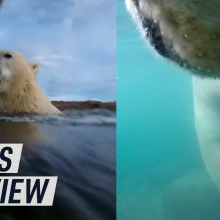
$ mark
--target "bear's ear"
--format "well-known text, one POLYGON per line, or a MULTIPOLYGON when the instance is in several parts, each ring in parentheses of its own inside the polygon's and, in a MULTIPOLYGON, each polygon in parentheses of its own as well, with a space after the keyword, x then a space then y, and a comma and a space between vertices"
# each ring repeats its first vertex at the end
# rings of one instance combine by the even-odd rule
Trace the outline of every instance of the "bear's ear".
POLYGON ((31 66, 33 71, 35 74, 36 75, 39 73, 40 69, 40 65, 36 62, 29 62, 31 66))

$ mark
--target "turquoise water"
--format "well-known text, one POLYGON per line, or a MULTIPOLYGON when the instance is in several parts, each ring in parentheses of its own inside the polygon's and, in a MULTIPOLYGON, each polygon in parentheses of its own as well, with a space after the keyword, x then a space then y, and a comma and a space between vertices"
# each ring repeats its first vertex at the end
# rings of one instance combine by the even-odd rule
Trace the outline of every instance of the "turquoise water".
MULTIPOLYGON (((191 76, 177 67, 162 59, 157 57, 152 51, 148 49, 148 44, 142 39, 136 26, 126 11, 124 0, 117 0, 117 113, 117 219, 120 220, 183 220, 200 220, 204 218, 178 217, 174 217, 167 219, 164 214, 166 208, 164 204, 164 197, 171 184, 192 172, 203 171, 204 167, 199 150, 195 132, 194 123, 192 88, 191 76)), ((191 210, 186 206, 186 212, 191 210)), ((201 178, 197 172, 198 177, 194 180, 201 178)), ((189 181, 194 181, 190 176, 189 181)), ((205 203, 203 209, 207 208, 205 203)), ((216 218, 220 220, 220 215, 216 218)), ((181 210, 178 214, 182 215, 181 210)), ((206 217, 207 220, 213 220, 206 217)))

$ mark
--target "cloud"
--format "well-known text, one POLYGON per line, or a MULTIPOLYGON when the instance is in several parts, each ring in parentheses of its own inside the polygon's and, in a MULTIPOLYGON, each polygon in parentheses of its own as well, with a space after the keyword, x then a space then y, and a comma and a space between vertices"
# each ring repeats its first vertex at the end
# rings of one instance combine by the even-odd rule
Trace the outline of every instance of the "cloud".
POLYGON ((38 76, 38 82, 47 95, 51 97, 60 97, 68 95, 70 97, 83 97, 86 99, 93 99, 95 97, 104 101, 116 100, 116 1, 94 0, 40 0, 36 1, 24 0, 8 0, 3 3, 0 15, 0 49, 8 49, 18 51, 24 55, 27 59, 39 62, 41 66, 41 71, 38 76))
POLYGON ((62 95, 60 96, 50 97, 48 98, 52 101, 74 101, 72 100, 77 101, 86 101, 86 98, 83 96, 76 96, 66 95, 62 95))

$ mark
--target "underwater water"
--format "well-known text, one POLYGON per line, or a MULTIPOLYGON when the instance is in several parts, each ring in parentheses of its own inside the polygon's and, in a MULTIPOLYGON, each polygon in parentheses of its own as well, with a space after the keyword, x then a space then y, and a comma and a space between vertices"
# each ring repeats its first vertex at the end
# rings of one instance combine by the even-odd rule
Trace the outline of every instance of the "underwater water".
POLYGON ((148 44, 141 36, 140 32, 127 12, 124 0, 117 0, 117 115, 117 220, 124 220, 209 220, 215 220, 220 219, 220 194, 217 190, 206 171, 200 153, 195 132, 193 107, 192 84, 190 75, 157 55, 148 44))

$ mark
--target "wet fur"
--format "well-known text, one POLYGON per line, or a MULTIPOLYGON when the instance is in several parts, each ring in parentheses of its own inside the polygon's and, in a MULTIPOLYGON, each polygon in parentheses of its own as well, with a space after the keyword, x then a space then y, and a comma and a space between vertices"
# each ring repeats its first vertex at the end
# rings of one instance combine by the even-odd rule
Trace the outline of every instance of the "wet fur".
POLYGON ((220 31, 219 27, 220 19, 219 13, 220 9, 220 2, 216 0, 205 1, 197 0, 126 0, 127 9, 138 22, 140 22, 146 36, 158 52, 163 56, 174 61, 182 67, 188 69, 196 75, 203 77, 216 78, 220 78, 220 31))

